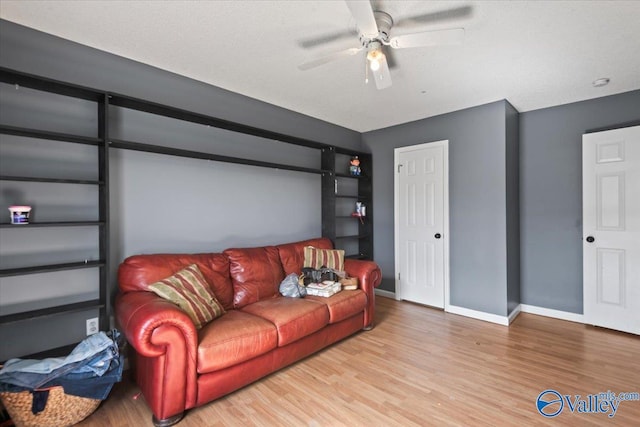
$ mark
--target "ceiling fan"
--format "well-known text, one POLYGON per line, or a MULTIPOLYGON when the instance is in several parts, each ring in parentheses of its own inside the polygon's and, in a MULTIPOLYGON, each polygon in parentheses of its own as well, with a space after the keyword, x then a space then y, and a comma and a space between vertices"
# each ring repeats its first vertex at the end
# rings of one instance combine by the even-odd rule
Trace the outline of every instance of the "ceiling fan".
MULTIPOLYGON (((384 51, 388 47, 395 49, 400 49, 462 43, 464 36, 464 28, 459 28, 412 33, 391 37, 391 30, 394 25, 425 22, 449 17, 458 17, 468 15, 472 9, 468 6, 461 7, 447 11, 424 14, 405 18, 396 23, 388 13, 373 9, 369 1, 345 0, 348 7, 356 23, 360 44, 360 46, 347 49, 313 60, 304 63, 298 66, 300 70, 305 71, 339 59, 355 55, 361 51, 366 50, 365 82, 368 82, 368 74, 370 70, 378 90, 384 89, 392 85, 387 56, 384 51)), ((345 34, 339 34, 321 38, 318 42, 309 40, 301 45, 307 47, 341 38, 345 34)))

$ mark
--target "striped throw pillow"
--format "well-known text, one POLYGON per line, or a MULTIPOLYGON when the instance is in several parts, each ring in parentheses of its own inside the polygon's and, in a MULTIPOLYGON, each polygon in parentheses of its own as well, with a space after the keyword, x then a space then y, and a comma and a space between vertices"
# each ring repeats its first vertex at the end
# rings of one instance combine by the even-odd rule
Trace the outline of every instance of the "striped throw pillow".
POLYGON ((197 329, 201 329, 205 324, 225 313, 225 311, 208 284, 196 264, 192 264, 172 276, 159 281, 149 286, 149 289, 161 297, 170 301, 177 305, 188 314, 197 329))
POLYGON ((344 271, 344 250, 338 250, 320 249, 310 246, 306 246, 304 249, 304 267, 310 267, 316 269, 318 269, 324 266, 338 271, 344 271))

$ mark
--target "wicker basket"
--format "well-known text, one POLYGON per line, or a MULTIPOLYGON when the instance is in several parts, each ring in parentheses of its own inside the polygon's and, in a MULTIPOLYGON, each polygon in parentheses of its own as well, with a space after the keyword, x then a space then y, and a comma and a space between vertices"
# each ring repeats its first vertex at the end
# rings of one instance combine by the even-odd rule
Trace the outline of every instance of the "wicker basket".
POLYGON ((63 387, 57 386, 49 389, 49 395, 45 409, 41 412, 34 415, 32 412, 32 395, 29 391, 17 392, 4 392, 0 393, 0 398, 16 427, 65 427, 74 425, 87 417, 94 412, 102 400, 79 397, 65 394, 63 387))

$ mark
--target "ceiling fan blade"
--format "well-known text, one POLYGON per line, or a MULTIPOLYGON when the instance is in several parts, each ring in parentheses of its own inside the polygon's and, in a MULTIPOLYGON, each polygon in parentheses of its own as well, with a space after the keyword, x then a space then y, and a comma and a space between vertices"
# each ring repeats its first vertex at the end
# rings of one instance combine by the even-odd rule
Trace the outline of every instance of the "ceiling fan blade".
POLYGON ((298 44, 301 47, 306 49, 309 48, 313 48, 320 45, 325 44, 331 43, 331 42, 355 36, 357 37, 357 33, 354 31, 344 31, 346 32, 341 32, 329 34, 324 35, 299 41, 298 44))
POLYGON ((408 27, 414 25, 426 24, 445 21, 449 20, 466 18, 472 16, 473 8, 470 6, 463 6, 461 7, 455 8, 412 16, 400 19, 394 22, 394 27, 408 27))
POLYGON ((361 34, 368 38, 373 38, 377 37, 379 32, 371 5, 369 1, 355 0, 345 0, 346 3, 352 15, 361 34))
POLYGON ((380 90, 390 87, 392 85, 390 73, 385 54, 381 56, 380 67, 376 70, 372 72, 373 78, 375 82, 377 89, 380 90))
POLYGON ((431 31, 409 34, 392 37, 389 44, 393 48, 400 49, 407 48, 443 45, 460 44, 463 40, 465 32, 463 28, 454 29, 431 31))
POLYGON ((325 64, 331 62, 338 60, 345 57, 352 56, 359 52, 363 48, 350 48, 345 50, 344 50, 328 55, 324 57, 309 61, 302 64, 298 65, 298 67, 301 71, 305 71, 325 64))
POLYGON ((392 49, 385 49, 385 54, 388 65, 390 69, 394 69, 398 67, 398 65, 394 55, 394 50, 392 49))

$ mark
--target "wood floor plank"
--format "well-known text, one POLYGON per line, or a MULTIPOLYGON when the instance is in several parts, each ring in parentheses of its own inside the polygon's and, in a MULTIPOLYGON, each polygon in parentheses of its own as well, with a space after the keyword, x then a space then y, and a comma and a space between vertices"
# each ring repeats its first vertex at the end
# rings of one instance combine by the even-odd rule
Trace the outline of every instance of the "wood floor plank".
MULTIPOLYGON (((615 417, 611 418, 604 414, 573 414, 566 408, 555 418, 543 418, 535 408, 536 397, 544 390, 553 389, 563 394, 584 396, 601 392, 640 392, 640 338, 634 335, 523 313, 508 327, 488 323, 405 302, 384 298, 377 298, 376 326, 372 331, 362 332, 327 349, 219 400, 188 412, 180 427, 221 426, 312 426, 509 426, 538 425, 598 426, 640 426, 640 401, 622 401, 615 417)), ((140 389, 125 377, 93 415, 78 425, 86 427, 150 426, 151 414, 142 398, 134 399, 140 389)))

